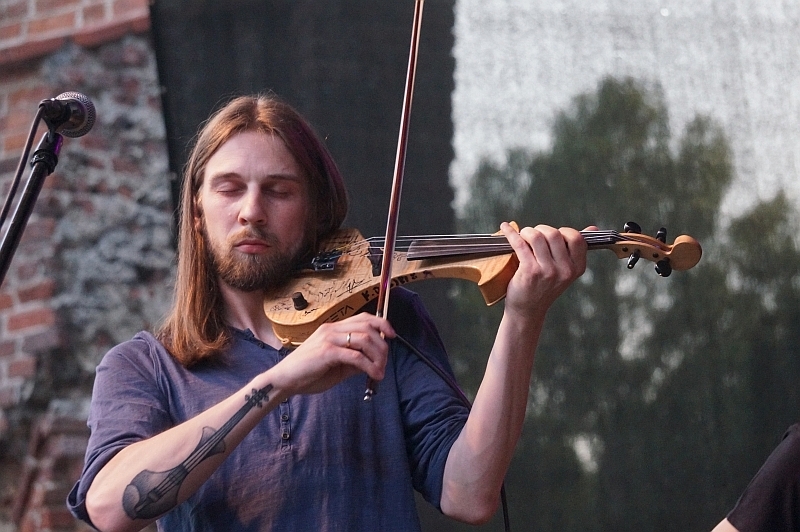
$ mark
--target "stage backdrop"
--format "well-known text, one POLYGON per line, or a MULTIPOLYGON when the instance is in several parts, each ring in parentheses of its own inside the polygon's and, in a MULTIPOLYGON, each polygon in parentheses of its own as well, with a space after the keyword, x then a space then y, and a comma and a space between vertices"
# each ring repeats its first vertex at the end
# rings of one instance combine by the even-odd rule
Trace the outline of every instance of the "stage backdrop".
MULTIPOLYGON (((236 94, 272 91, 293 105, 312 122, 320 135, 325 138, 346 179, 352 209, 345 224, 359 228, 366 237, 384 234, 397 144, 415 2, 359 2, 295 0, 237 0, 226 2, 207 0, 156 0, 151 7, 154 39, 161 83, 171 169, 176 177, 174 189, 176 196, 188 146, 202 121, 225 100, 236 94)), ((450 96, 453 90, 453 0, 428 2, 424 11, 400 221, 400 235, 448 233, 453 230, 452 192, 448 182, 448 168, 453 156, 450 96)), ((418 285, 434 315, 445 316, 443 283, 426 286, 418 285)))

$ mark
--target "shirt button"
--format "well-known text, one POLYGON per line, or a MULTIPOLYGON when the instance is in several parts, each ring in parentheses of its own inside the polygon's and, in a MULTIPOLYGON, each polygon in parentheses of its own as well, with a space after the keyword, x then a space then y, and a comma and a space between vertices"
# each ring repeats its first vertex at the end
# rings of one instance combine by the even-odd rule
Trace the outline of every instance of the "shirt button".
POLYGON ((290 436, 288 432, 284 432, 283 434, 282 432, 282 439, 287 440, 288 440, 290 436))
POLYGON ((282 414, 281 416, 281 420, 284 421, 288 421, 289 419, 289 415, 287 414, 282 414))

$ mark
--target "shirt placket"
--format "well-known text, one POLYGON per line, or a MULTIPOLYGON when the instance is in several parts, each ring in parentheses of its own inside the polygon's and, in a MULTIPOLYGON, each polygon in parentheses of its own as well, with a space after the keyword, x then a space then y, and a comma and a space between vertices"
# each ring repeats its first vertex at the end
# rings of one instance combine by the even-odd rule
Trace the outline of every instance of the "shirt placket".
MULTIPOLYGON (((291 447, 291 414, 289 398, 284 398, 279 406, 280 425, 281 449, 285 451, 291 447)), ((285 348, 279 350, 279 356, 281 360, 290 352, 285 348)))

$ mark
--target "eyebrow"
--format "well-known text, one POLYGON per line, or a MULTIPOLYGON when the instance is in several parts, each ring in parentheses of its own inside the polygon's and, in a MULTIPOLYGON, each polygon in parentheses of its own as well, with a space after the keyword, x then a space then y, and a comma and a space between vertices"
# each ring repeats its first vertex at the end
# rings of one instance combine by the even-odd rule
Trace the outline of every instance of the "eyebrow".
MULTIPOLYGON (((224 172, 213 174, 207 178, 209 185, 213 185, 217 182, 233 179, 244 179, 240 173, 231 171, 229 172, 224 172)), ((268 179, 272 179, 292 181, 300 183, 304 183, 305 179, 303 175, 277 173, 273 174, 268 174, 264 176, 268 179)))

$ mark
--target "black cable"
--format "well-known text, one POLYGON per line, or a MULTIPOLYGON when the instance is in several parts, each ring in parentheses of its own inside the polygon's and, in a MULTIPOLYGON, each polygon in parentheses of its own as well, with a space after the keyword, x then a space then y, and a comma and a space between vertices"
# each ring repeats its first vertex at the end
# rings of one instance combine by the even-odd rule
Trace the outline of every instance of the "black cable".
MULTIPOLYGON (((413 353, 436 373, 456 394, 459 399, 468 410, 471 410, 472 404, 460 388, 454 378, 448 373, 438 366, 438 364, 427 355, 423 353, 413 345, 398 334, 394 337, 413 353)), ((503 510, 504 524, 505 532, 510 532, 510 521, 505 486, 505 482, 501 486, 501 502, 503 510)))
POLYGON ((21 176, 30 152, 32 145, 43 111, 41 107, 39 107, 30 129, 26 143, 19 161, 15 176, 12 180, 10 188, 0 214, 0 227, 2 227, 5 221, 11 206, 19 184, 21 180, 21 176))

